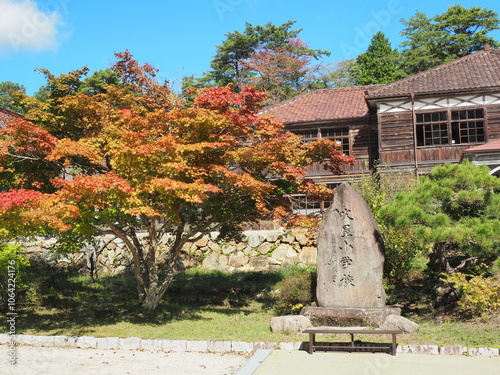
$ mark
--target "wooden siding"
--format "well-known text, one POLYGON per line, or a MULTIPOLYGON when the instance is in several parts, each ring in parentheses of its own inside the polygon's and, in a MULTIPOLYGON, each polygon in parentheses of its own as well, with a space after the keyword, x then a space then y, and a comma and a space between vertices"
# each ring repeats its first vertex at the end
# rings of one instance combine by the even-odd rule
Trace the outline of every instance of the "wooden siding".
MULTIPOLYGON (((456 161, 460 159, 460 156, 463 150, 468 149, 474 145, 466 144, 468 145, 459 145, 435 147, 423 148, 417 149, 418 162, 439 161, 456 161)), ((412 149, 403 150, 385 151, 381 152, 381 164, 385 165, 409 163, 414 163, 414 150, 412 149)))
MULTIPOLYGON (((352 172, 360 173, 364 173, 369 172, 370 168, 370 161, 367 157, 362 159, 358 159, 353 165, 343 165, 342 170, 347 173, 352 172)), ((311 178, 313 175, 330 174, 332 173, 324 169, 323 164, 319 163, 315 163, 310 165, 306 168, 306 175, 311 178)))
MULTIPOLYGON (((349 120, 317 124, 307 124, 307 126, 293 125, 288 125, 288 130, 295 132, 303 130, 321 129, 349 127, 350 149, 350 155, 356 157, 357 161, 352 165, 343 165, 342 168, 344 172, 348 174, 359 173, 368 173, 372 167, 374 161, 378 159, 378 143, 377 124, 375 116, 371 116, 349 120)), ((320 162, 306 167, 306 173, 307 177, 324 176, 332 173, 325 170, 320 162)))
POLYGON ((488 140, 500 139, 500 106, 492 106, 486 107, 487 127, 487 133, 488 140))
POLYGON ((394 113, 378 114, 379 147, 381 152, 388 150, 394 150, 407 149, 413 146, 413 136, 412 113, 408 111, 409 112, 400 112, 394 113))
MULTIPOLYGON (((415 163, 414 154, 414 143, 412 117, 412 111, 405 112, 379 113, 378 116, 379 126, 378 124, 379 136, 380 159, 381 165, 404 164, 415 163)), ((456 161, 460 159, 460 155, 463 150, 473 147, 478 144, 462 144, 458 145, 444 145, 433 147, 418 147, 417 154, 419 164, 423 162, 439 162, 456 161)), ((485 106, 486 130, 487 140, 500 139, 500 105, 485 106)))

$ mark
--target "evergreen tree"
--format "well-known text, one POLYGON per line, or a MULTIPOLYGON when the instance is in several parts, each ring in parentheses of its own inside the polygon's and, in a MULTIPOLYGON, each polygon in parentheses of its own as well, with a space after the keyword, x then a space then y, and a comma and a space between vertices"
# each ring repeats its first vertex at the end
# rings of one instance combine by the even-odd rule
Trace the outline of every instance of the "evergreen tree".
POLYGON ((486 8, 475 7, 467 8, 460 5, 452 5, 443 13, 428 19, 425 13, 418 12, 408 20, 401 21, 406 27, 401 34, 407 38, 402 44, 403 50, 402 54, 405 62, 405 72, 409 75, 424 71, 449 61, 454 60, 480 50, 487 44, 493 47, 499 47, 500 45, 496 40, 486 34, 499 28, 499 21, 497 13, 486 8))
POLYGON ((96 71, 90 76, 82 80, 82 84, 78 91, 88 95, 93 95, 101 93, 106 93, 106 86, 112 85, 117 87, 121 82, 121 81, 117 73, 110 69, 96 71))
POLYGON ((26 93, 26 89, 24 85, 10 81, 0 82, 0 107, 6 108, 16 112, 22 112, 22 107, 17 102, 15 98, 17 92, 24 94, 26 93))
POLYGON ((293 84, 297 83, 296 75, 298 70, 302 72, 304 67, 311 59, 318 59, 323 55, 329 55, 331 52, 315 49, 311 49, 301 42, 298 36, 302 29, 291 30, 296 21, 289 21, 279 26, 274 25, 270 22, 263 25, 254 26, 248 22, 243 32, 236 31, 226 34, 226 38, 221 45, 217 46, 217 51, 210 65, 212 69, 204 74, 203 78, 195 79, 189 77, 183 80, 183 88, 185 92, 191 87, 199 88, 209 86, 224 86, 232 84, 239 88, 250 83, 255 83, 256 77, 269 77, 268 72, 264 72, 264 61, 269 62, 268 66, 274 67, 282 72, 278 74, 271 73, 275 76, 280 75, 280 79, 284 79, 285 84, 289 81, 293 84))
POLYGON ((383 33, 379 31, 374 35, 366 52, 359 55, 352 69, 352 73, 355 83, 360 86, 364 85, 381 84, 389 83, 403 77, 403 75, 399 68, 400 64, 400 55, 398 51, 392 48, 390 43, 383 33))
POLYGON ((485 166, 476 166, 468 161, 458 164, 449 164, 435 167, 429 176, 421 176, 412 192, 397 195, 395 200, 380 210, 380 216, 384 222, 396 228, 414 227, 416 234, 428 245, 432 246, 433 252, 438 261, 442 272, 452 273, 464 267, 468 261, 491 257, 498 257, 500 253, 500 237, 498 233, 500 226, 500 179, 489 174, 489 168, 485 166), (451 254, 460 255, 458 264, 451 265, 450 258, 451 254))

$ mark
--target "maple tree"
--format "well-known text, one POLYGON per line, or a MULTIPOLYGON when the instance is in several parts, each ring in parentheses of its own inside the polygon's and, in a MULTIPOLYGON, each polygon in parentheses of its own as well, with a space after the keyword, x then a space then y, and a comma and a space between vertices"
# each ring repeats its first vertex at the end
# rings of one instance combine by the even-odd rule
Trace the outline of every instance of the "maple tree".
POLYGON ((116 54, 118 59, 113 68, 121 82, 91 96, 79 92, 80 83, 87 70, 81 69, 57 77, 42 69, 48 80, 48 99, 42 102, 25 96, 26 118, 16 120, 0 131, 0 179, 4 182, 0 199, 0 216, 3 220, 3 236, 20 235, 27 232, 58 235, 62 244, 75 247, 74 242, 90 241, 98 235, 111 234, 122 240, 132 255, 139 302, 146 311, 155 310, 177 271, 178 261, 183 245, 209 232, 218 231, 221 238, 236 233, 242 223, 271 215, 282 202, 278 188, 279 182, 300 186, 302 191, 325 192, 304 179, 304 166, 322 160, 327 168, 338 173, 343 162, 352 162, 352 158, 342 155, 335 143, 325 140, 304 145, 298 136, 285 131, 283 124, 270 117, 258 117, 265 94, 252 87, 244 87, 236 93, 231 86, 206 88, 197 91, 192 105, 188 105, 173 94, 168 84, 155 81, 156 69, 147 64, 140 65, 127 50, 116 54))
POLYGON ((305 81, 309 72, 306 68, 311 61, 312 57, 305 43, 299 38, 287 38, 285 43, 279 45, 267 46, 260 44, 256 47, 254 53, 247 58, 240 61, 241 69, 254 73, 247 78, 248 82, 255 85, 261 91, 266 91, 268 95, 267 100, 270 105, 289 98, 306 89, 305 81))
POLYGON ((189 87, 221 86, 232 84, 238 89, 246 85, 255 84, 261 91, 268 90, 269 98, 271 103, 281 100, 290 98, 310 88, 321 65, 312 66, 311 61, 318 60, 323 56, 329 56, 330 52, 322 50, 309 48, 298 36, 302 29, 293 30, 292 28, 296 21, 289 21, 277 26, 269 22, 263 25, 254 25, 247 23, 243 32, 237 31, 226 34, 226 39, 217 47, 217 51, 210 64, 211 70, 204 73, 202 78, 191 76, 183 78, 183 90, 187 91, 189 87))

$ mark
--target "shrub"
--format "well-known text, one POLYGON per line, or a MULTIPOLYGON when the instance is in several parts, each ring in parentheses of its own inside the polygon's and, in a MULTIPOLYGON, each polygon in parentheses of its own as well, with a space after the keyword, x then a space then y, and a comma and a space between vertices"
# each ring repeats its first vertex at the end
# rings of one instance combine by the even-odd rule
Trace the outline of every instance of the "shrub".
POLYGON ((0 310, 3 310, 7 308, 7 303, 10 293, 16 297, 13 297, 17 302, 22 291, 28 287, 22 283, 23 269, 29 265, 29 261, 20 253, 20 247, 13 244, 0 244, 0 287, 2 291, 0 294, 0 310))
POLYGON ((295 314, 299 312, 303 306, 308 305, 314 300, 314 294, 316 277, 314 269, 308 268, 302 268, 294 266, 282 270, 283 279, 277 286, 277 303, 275 307, 277 314, 282 315, 286 315, 295 314))
POLYGON ((462 310, 466 313, 472 316, 479 316, 494 312, 500 309, 500 278, 491 277, 487 278, 482 276, 475 276, 469 279, 463 274, 456 273, 458 274, 446 275, 446 281, 453 283, 456 288, 460 291, 461 297, 458 303, 462 310))
MULTIPOLYGON (((409 274, 413 271, 422 270, 422 264, 421 260, 425 252, 421 242, 410 228, 395 228, 382 225, 379 228, 384 241, 385 249, 385 256, 384 273, 389 283, 393 285, 399 285, 408 278, 409 274)), ((423 268, 427 266, 425 264, 423 268)))

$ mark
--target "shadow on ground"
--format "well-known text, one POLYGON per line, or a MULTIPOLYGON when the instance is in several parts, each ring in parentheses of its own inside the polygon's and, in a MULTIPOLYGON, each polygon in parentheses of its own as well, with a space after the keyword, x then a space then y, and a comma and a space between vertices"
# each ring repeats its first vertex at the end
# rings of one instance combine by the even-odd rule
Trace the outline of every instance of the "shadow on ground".
POLYGON ((60 334, 69 330, 80 335, 91 333, 93 327, 123 322, 146 324, 163 324, 177 320, 202 320, 202 311, 215 311, 230 315, 252 314, 246 307, 254 301, 261 303, 264 309, 270 308, 273 304, 269 294, 282 277, 276 272, 236 272, 230 273, 194 270, 181 273, 176 277, 155 313, 151 315, 144 314, 137 302, 136 283, 131 273, 101 276, 93 279, 74 270, 57 268, 43 263, 34 263, 26 270, 25 283, 28 287, 21 295, 18 310, 22 318, 19 323, 18 331, 49 331, 60 334))

